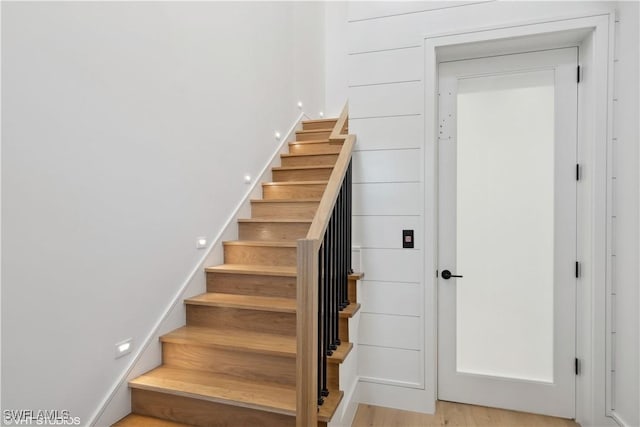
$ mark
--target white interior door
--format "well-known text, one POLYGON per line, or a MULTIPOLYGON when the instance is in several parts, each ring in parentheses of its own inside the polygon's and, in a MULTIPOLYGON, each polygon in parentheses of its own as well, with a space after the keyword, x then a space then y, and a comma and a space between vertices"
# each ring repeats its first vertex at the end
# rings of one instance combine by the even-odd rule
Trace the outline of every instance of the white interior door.
POLYGON ((439 150, 438 265, 438 399, 573 418, 575 414, 575 361, 576 253, 577 47, 442 63, 439 67, 439 150))

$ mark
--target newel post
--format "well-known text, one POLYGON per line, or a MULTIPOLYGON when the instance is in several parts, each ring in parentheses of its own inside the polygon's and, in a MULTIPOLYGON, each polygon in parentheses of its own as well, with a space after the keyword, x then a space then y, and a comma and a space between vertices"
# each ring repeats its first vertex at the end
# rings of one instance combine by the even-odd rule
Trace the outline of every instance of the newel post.
POLYGON ((297 243, 297 332, 296 371, 296 427, 303 427, 317 426, 318 407, 317 386, 318 380, 317 376, 318 368, 318 323, 318 256, 319 244, 316 240, 306 239, 299 239, 297 243))

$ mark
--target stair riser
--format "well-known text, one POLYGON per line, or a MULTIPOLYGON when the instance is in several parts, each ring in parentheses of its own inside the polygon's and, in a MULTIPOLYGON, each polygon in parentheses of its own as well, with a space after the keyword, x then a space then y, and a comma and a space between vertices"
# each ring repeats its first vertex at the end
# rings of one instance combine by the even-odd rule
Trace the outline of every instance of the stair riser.
POLYGON ((242 264, 257 265, 280 266, 295 266, 297 262, 296 255, 297 251, 295 247, 290 248, 258 246, 224 245, 224 260, 226 264, 242 264))
POLYGON ((163 362, 166 366, 225 374, 253 381, 263 381, 291 385, 296 385, 295 371, 296 365, 295 357, 285 357, 241 351, 237 351, 201 346, 172 343, 164 342, 163 347, 163 362))
POLYGON ((316 122, 306 122, 308 123, 303 122, 303 130, 318 130, 318 129, 331 131, 335 125, 337 121, 338 120, 326 120, 328 121, 316 122))
POLYGON ((300 141, 321 140, 329 138, 331 134, 331 130, 315 130, 317 131, 301 133, 296 132, 296 141, 300 141))
POLYGON ((324 181, 328 180, 334 168, 318 168, 316 169, 281 170, 273 170, 272 173, 273 180, 278 182, 285 181, 324 181))
POLYGON ((289 166, 302 166, 325 165, 333 165, 337 162, 338 154, 324 154, 322 155, 318 155, 298 157, 282 157, 281 162, 282 166, 288 167, 289 166))
POLYGON ((357 296, 357 280, 353 280, 349 279, 348 282, 348 286, 347 288, 349 301, 354 303, 358 301, 357 296))
POLYGON ((347 318, 341 318, 340 317, 338 327, 339 325, 339 332, 338 330, 339 339, 344 342, 348 342, 349 340, 349 319, 347 318))
POLYGON ((221 273, 207 273, 207 292, 215 292, 236 294, 275 297, 296 298, 296 277, 291 277, 270 276, 254 275, 241 275, 221 273))
POLYGON ((239 240, 270 241, 292 241, 306 237, 310 223, 239 223, 239 240))
POLYGON ((309 202, 275 203, 261 202, 259 203, 252 203, 252 218, 260 218, 291 219, 301 219, 312 220, 316 213, 319 202, 309 202))
POLYGON ((263 186, 263 199, 275 200, 290 199, 298 199, 321 198, 327 185, 325 184, 304 184, 292 185, 283 184, 279 185, 267 185, 263 186))
POLYGON ((340 390, 339 381, 339 365, 334 363, 327 363, 327 386, 329 390, 340 390))
POLYGON ((289 148, 289 152, 293 154, 307 154, 314 153, 335 154, 340 152, 343 144, 337 143, 331 143, 327 142, 325 143, 301 144, 290 143, 289 148))
POLYGON ((269 333, 291 336, 295 336, 296 332, 296 318, 295 313, 270 312, 246 309, 239 309, 224 307, 203 306, 187 304, 186 309, 187 325, 192 326, 196 326, 209 327, 214 329, 233 330, 238 330, 269 333))
POLYGON ((258 427, 295 427, 295 417, 252 409, 199 400, 187 397, 171 395, 147 390, 132 389, 132 412, 137 414, 150 416, 201 427, 253 426, 258 427))

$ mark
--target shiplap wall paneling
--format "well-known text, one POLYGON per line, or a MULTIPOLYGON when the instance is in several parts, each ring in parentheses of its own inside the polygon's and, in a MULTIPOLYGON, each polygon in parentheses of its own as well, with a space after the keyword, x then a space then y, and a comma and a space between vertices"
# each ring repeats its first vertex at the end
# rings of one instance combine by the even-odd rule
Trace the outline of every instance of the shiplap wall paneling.
POLYGON ((390 314, 414 316, 421 316, 423 308, 422 300, 423 296, 421 287, 419 283, 401 283, 368 281, 364 281, 365 292, 361 295, 362 313, 386 314, 390 314))
POLYGON ((411 350, 372 346, 360 344, 359 348, 358 361, 358 374, 365 379, 395 381, 408 383, 418 385, 421 373, 421 352, 416 350, 411 350))
POLYGON ((360 151, 353 154, 353 183, 371 183, 382 182, 386 183, 397 182, 419 182, 421 169, 421 151, 418 149, 406 149, 402 150, 366 151, 360 151))
POLYGON ((402 48, 410 48, 414 47, 419 48, 422 44, 420 37, 419 30, 422 26, 422 21, 424 20, 423 13, 414 13, 394 16, 382 19, 377 19, 353 22, 349 24, 349 29, 348 38, 349 46, 348 50, 349 54, 379 51, 402 48))
POLYGON ((348 2, 348 21, 352 22, 361 20, 372 19, 397 15, 453 7, 457 7, 474 2, 452 1, 376 1, 374 2, 348 2))
MULTIPOLYGON (((469 4, 463 7, 455 7, 414 13, 400 14, 383 18, 358 21, 349 23, 349 54, 378 51, 421 46, 424 36, 430 34, 442 34, 476 28, 480 25, 484 27, 490 27, 517 22, 529 22, 534 16, 536 20, 547 18, 551 20, 574 13, 576 9, 574 2, 545 2, 542 9, 539 2, 494 2, 469 4)), ((588 6, 596 13, 599 9, 607 13, 609 6, 604 2, 593 2, 588 6)))
POLYGON ((370 249, 365 248, 361 249, 362 255, 363 271, 365 271, 367 280, 376 281, 417 283, 421 281, 422 277, 422 251, 414 249, 370 249))
MULTIPOLYGON (((417 153, 424 159, 424 124, 423 45, 425 35, 470 31, 481 27, 510 26, 535 21, 554 20, 581 12, 593 14, 610 12, 612 6, 604 2, 477 2, 465 5, 434 2, 353 2, 348 5, 348 40, 349 96, 352 109, 350 130, 359 136, 355 151, 384 150, 392 151, 402 148, 418 148, 417 153)), ((406 171, 389 173, 374 171, 372 165, 383 160, 367 154, 356 159, 359 178, 368 183, 354 185, 354 237, 362 246, 363 269, 367 271, 366 281, 361 282, 364 316, 380 316, 379 312, 394 313, 406 299, 409 286, 419 289, 422 296, 420 304, 407 306, 405 313, 418 314, 422 322, 433 314, 424 312, 424 285, 433 279, 424 276, 425 259, 423 251, 427 242, 416 241, 416 250, 400 250, 401 240, 399 234, 406 221, 424 221, 424 187, 424 165, 411 164, 420 173, 416 183, 371 183, 379 177, 391 180, 412 174, 406 171), (394 289, 397 284, 406 287, 394 289)), ((368 364, 359 373, 364 377, 421 383, 432 384, 428 368, 434 361, 428 360, 424 370, 397 372, 395 361, 404 350, 397 348, 368 347, 362 344, 361 363, 368 364)), ((433 390, 407 392, 407 388, 370 383, 363 390, 363 401, 415 410, 430 408, 435 395, 433 390)), ((614 200, 625 198, 631 202, 619 203, 613 215, 620 216, 623 207, 630 213, 629 204, 637 199, 637 195, 621 194, 615 189, 614 200)), ((433 342, 423 343, 426 353, 419 351, 412 353, 421 363, 431 358, 433 342)), ((614 152, 616 162, 637 161, 637 153, 626 150, 623 158, 614 152)), ((619 270, 637 278, 637 271, 629 272, 626 262, 619 270)), ((616 351, 617 364, 625 365, 629 362, 616 351)), ((416 227, 416 237, 424 235, 421 227, 416 227)), ((381 335, 397 333, 392 331, 377 331, 381 335)), ((638 301, 637 295, 624 301, 638 301)), ((615 310, 621 310, 619 298, 615 310)), ((620 330, 620 321, 614 326, 620 330)), ((618 170, 621 162, 614 165, 618 170)), ((615 277, 622 273, 614 272, 615 277)))
POLYGON ((423 219, 421 216, 413 215, 405 215, 401 216, 354 216, 352 225, 354 245, 357 245, 363 248, 378 249, 402 249, 402 230, 409 229, 414 230, 414 245, 416 249, 421 249, 425 243, 422 241, 423 219))
POLYGON ((380 117, 376 118, 356 119, 351 118, 349 124, 350 132, 357 134, 356 151, 367 150, 378 150, 412 148, 419 148, 424 145, 423 138, 424 121, 422 115, 413 114, 406 116, 380 117))
POLYGON ((379 117, 420 114, 423 108, 422 101, 423 99, 422 82, 413 82, 391 83, 363 86, 349 87, 349 109, 350 117, 355 119, 360 118, 379 117))
POLYGON ((421 214, 422 206, 421 183, 371 183, 357 184, 353 183, 353 215, 416 215, 421 214))
POLYGON ((362 313, 360 320, 359 344, 413 350, 420 350, 422 345, 422 331, 421 318, 416 316, 383 315, 383 314, 362 313))
POLYGON ((376 84, 394 82, 399 82, 418 81, 422 80, 423 72, 422 59, 423 55, 421 46, 412 48, 401 49, 386 51, 352 54, 348 56, 349 76, 349 86, 357 86, 371 84, 376 84))

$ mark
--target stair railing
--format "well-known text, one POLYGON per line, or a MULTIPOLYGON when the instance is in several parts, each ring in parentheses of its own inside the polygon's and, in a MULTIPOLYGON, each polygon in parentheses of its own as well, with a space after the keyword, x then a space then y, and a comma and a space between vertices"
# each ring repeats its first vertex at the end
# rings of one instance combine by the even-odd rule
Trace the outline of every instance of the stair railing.
POLYGON ((297 241, 297 304, 296 427, 317 426, 319 408, 329 394, 327 386, 327 358, 340 345, 339 334, 339 312, 348 305, 348 276, 351 272, 351 254, 352 182, 351 159, 356 137, 348 134, 348 107, 345 106, 330 135, 330 143, 343 144, 316 213, 306 237, 297 241))

